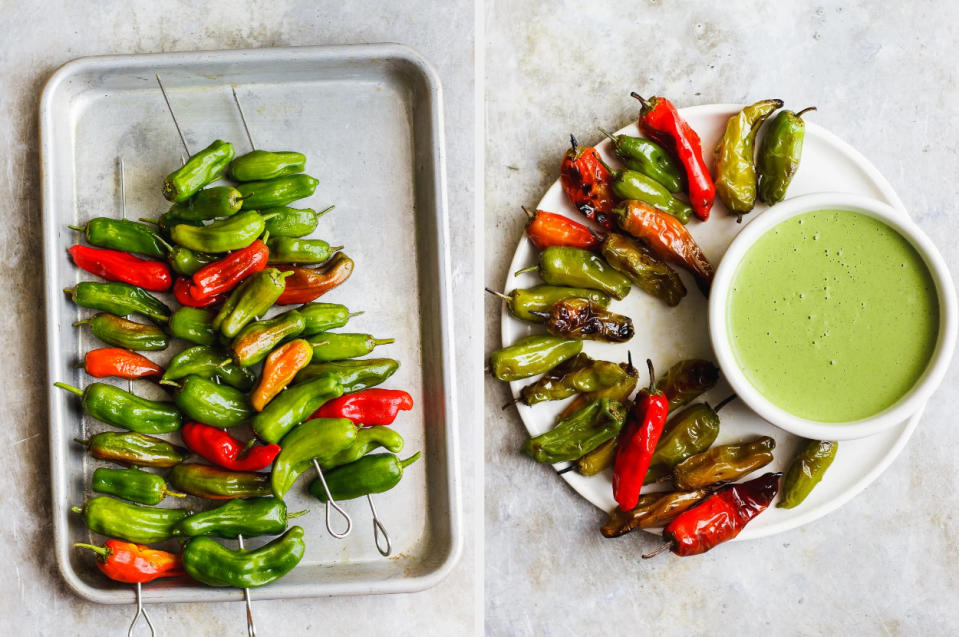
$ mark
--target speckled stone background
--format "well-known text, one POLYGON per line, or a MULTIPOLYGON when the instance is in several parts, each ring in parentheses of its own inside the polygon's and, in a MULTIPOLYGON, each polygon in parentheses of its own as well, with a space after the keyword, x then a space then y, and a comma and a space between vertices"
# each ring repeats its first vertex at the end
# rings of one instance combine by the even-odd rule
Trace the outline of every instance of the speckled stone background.
MULTIPOLYGON (((0 611, 5 633, 28 635, 123 635, 133 614, 131 606, 101 606, 81 600, 63 585, 47 545, 51 538, 44 347, 42 332, 41 250, 37 118, 38 99, 45 80, 58 66, 76 57, 99 54, 391 41, 412 45, 438 68, 445 94, 448 183, 452 242, 455 307, 465 307, 475 288, 473 190, 474 162, 473 4, 469 3, 409 3, 219 0, 201 3, 179 2, 0 2, 0 201, 4 201, 0 237, 0 294, 6 310, 0 314, 0 334, 4 350, 0 379, 3 414, 0 429, 0 510, 0 541, 5 557, 4 577, 0 578, 0 611)), ((476 531, 480 508, 477 493, 478 453, 462 453, 465 549, 459 565, 441 585, 423 594, 272 601, 255 604, 259 635, 423 635, 472 633, 480 620, 481 570, 476 531)), ((245 616, 241 602, 214 606, 205 604, 155 605, 148 608, 161 635, 246 635, 245 616)), ((464 315, 456 321, 462 449, 478 449, 479 439, 470 353, 478 348, 479 317, 464 315)))
MULTIPOLYGON (((892 183, 921 227, 934 238, 957 277, 959 260, 957 117, 959 78, 954 61, 957 6, 950 2, 602 2, 491 0, 487 6, 487 64, 486 283, 499 289, 525 220, 519 205, 534 205, 554 178, 570 131, 578 131, 589 144, 599 141, 596 125, 619 128, 638 114, 629 90, 668 96, 681 106, 779 97, 795 107, 817 104, 815 120, 862 151, 892 183)), ((507 386, 491 381, 486 384, 486 633, 491 636, 632 634, 643 635, 943 635, 959 633, 959 495, 959 432, 955 421, 959 364, 955 362, 906 450, 879 479, 845 507, 805 527, 763 540, 726 545, 702 557, 641 561, 638 556, 659 543, 643 532, 608 541, 597 532, 604 515, 575 493, 547 467, 537 465, 517 453, 525 434, 515 410, 499 410, 508 399, 507 386)), ((499 346, 499 302, 487 301, 487 351, 499 346)))

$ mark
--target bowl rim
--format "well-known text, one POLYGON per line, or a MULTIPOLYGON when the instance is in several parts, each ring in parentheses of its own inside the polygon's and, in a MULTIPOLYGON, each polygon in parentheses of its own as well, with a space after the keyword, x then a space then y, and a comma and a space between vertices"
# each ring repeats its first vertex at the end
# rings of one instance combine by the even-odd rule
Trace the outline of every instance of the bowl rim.
POLYGON ((957 327, 956 294, 951 275, 945 261, 931 240, 911 219, 908 214, 885 203, 865 196, 834 192, 802 195, 782 201, 754 218, 731 242, 716 271, 712 284, 708 306, 709 338, 717 361, 726 379, 745 404, 770 423, 793 434, 811 439, 839 440, 861 438, 886 430, 903 421, 922 407, 942 381, 950 363, 955 346, 957 327), (896 402, 878 413, 859 420, 844 422, 822 422, 796 416, 771 403, 752 384, 741 370, 734 355, 728 336, 726 316, 730 285, 742 260, 756 241, 774 227, 799 214, 825 209, 835 209, 861 213, 879 220, 894 229, 916 249, 929 271, 936 288, 939 304, 939 331, 936 344, 926 368, 913 387, 896 402))

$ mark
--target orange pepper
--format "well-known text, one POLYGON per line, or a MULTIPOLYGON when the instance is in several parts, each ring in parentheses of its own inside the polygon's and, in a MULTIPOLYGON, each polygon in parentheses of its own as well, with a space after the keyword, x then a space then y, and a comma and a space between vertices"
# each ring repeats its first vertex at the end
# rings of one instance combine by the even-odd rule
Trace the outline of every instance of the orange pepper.
POLYGON ((76 542, 75 546, 90 549, 97 553, 96 565, 106 576, 115 581, 126 583, 145 583, 161 577, 171 577, 184 574, 180 556, 166 551, 152 549, 148 546, 112 539, 108 539, 103 547, 76 542))
POLYGON ((250 401, 255 410, 262 411, 269 402, 292 381, 296 373, 308 365, 312 358, 313 352, 313 346, 304 339, 295 339, 273 350, 265 360, 260 381, 252 393, 250 401))

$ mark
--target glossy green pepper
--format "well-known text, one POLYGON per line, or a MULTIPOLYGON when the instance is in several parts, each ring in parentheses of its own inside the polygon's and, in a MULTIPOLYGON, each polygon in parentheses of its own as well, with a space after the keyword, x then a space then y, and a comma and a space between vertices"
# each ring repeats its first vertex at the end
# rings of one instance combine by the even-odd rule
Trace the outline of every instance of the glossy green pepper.
POLYGON ((683 172, 681 168, 669 153, 662 147, 648 139, 624 135, 613 135, 600 129, 612 141, 615 155, 630 169, 641 173, 651 178, 663 186, 672 193, 677 193, 683 190, 683 172))
POLYGON ((318 213, 311 208, 299 209, 287 207, 280 207, 266 208, 260 211, 265 215, 274 215, 266 222, 266 230, 271 237, 301 237, 312 233, 317 227, 319 218, 335 207, 331 206, 318 213))
POLYGON ((240 211, 243 199, 242 194, 235 188, 231 186, 219 186, 202 189, 187 201, 173 204, 169 212, 174 212, 175 216, 183 222, 196 221, 204 221, 220 217, 229 217, 240 211))
POLYGON ((644 202, 677 218, 681 223, 686 224, 694 213, 690 205, 674 197, 670 191, 660 183, 640 172, 633 170, 624 170, 615 172, 612 184, 612 191, 619 200, 634 200, 644 202))
POLYGON ((717 412, 726 404, 726 400, 714 409, 705 403, 695 404, 687 407, 673 417, 666 425, 657 444, 643 484, 650 484, 671 473, 672 469, 681 462, 692 456, 705 451, 715 442, 720 430, 720 420, 717 412))
POLYGON ((82 406, 88 415, 105 423, 139 433, 149 434, 170 433, 179 429, 182 424, 182 416, 175 406, 167 402, 155 401, 142 398, 113 385, 99 382, 90 384, 83 390, 67 384, 58 382, 54 385, 82 397, 82 406))
POLYGON ((298 477, 312 466, 313 458, 321 465, 328 462, 338 454, 353 445, 357 438, 358 427, 349 419, 316 418, 304 422, 287 433, 280 442, 281 451, 275 460, 271 476, 271 484, 273 495, 281 500, 293 485, 298 477))
POLYGON ((73 302, 79 306, 111 313, 118 316, 126 316, 132 313, 140 313, 156 322, 167 322, 170 315, 170 308, 146 291, 133 285, 121 282, 89 282, 85 281, 79 283, 72 289, 65 290, 72 298, 73 302))
POLYGON ((168 255, 168 260, 172 269, 179 274, 186 276, 191 276, 205 266, 221 258, 221 256, 192 250, 178 245, 172 248, 168 255))
POLYGON ((266 220, 263 215, 252 209, 246 209, 230 217, 216 221, 208 225, 197 226, 181 223, 174 225, 170 231, 171 238, 175 243, 195 251, 213 253, 225 252, 245 248, 264 233, 266 220))
POLYGON ((268 443, 279 443, 289 431, 304 421, 326 402, 343 394, 343 388, 332 374, 321 374, 319 377, 292 385, 269 402, 263 410, 255 415, 252 422, 253 431, 262 440, 268 443))
POLYGON ((622 234, 613 232, 608 234, 601 244, 601 253, 611 267, 623 274, 640 289, 661 300, 671 307, 675 307, 686 294, 686 289, 677 273, 666 263, 644 245, 622 234))
POLYGON ((280 499, 269 497, 259 497, 248 499, 232 499, 220 506, 210 510, 195 514, 181 521, 174 530, 175 534, 181 536, 212 536, 228 539, 234 539, 241 535, 245 537, 255 537, 265 535, 277 535, 286 531, 288 519, 302 516, 306 511, 288 514, 286 504, 280 499))
POLYGON ((757 173, 754 161, 755 138, 759 129, 768 116, 783 105, 782 99, 768 99, 754 103, 728 119, 723 136, 719 140, 715 148, 716 176, 715 180, 716 194, 729 211, 737 216, 740 223, 744 214, 750 212, 754 208, 757 191, 757 173))
POLYGON ((609 513, 608 519, 601 528, 602 536, 609 538, 618 537, 638 527, 643 529, 663 527, 684 511, 701 501, 710 494, 709 490, 702 489, 693 491, 658 492, 641 494, 637 506, 627 512, 617 507, 609 513))
POLYGON ((302 153, 290 151, 272 151, 255 150, 234 159, 230 167, 230 172, 233 178, 237 181, 243 182, 272 179, 302 172, 305 168, 306 158, 302 153))
POLYGON ((587 250, 561 246, 551 246, 541 252, 539 258, 539 274, 546 284, 588 288, 598 290, 618 300, 625 298, 631 287, 630 280, 607 264, 601 257, 587 250))
POLYGON ((254 413, 247 397, 242 391, 226 385, 221 385, 196 375, 188 375, 175 394, 175 403, 190 420, 222 428, 235 426, 248 421, 254 413))
POLYGON ((770 123, 766 131, 757 157, 758 179, 758 195, 760 200, 769 205, 777 203, 784 198, 789 185, 799 167, 804 140, 805 125, 802 115, 816 108, 809 107, 796 113, 788 110, 780 112, 770 123))
POLYGON ((509 382, 526 378, 546 372, 582 351, 583 344, 581 340, 569 339, 548 335, 532 335, 523 338, 513 345, 494 351, 489 357, 489 367, 493 376, 500 380, 509 382))
POLYGON ((212 345, 217 342, 217 332, 213 325, 214 313, 205 309, 182 306, 174 311, 169 320, 168 327, 172 336, 203 345, 212 345))
POLYGON ((334 252, 341 250, 344 246, 330 246, 328 242, 320 239, 303 239, 286 236, 272 237, 268 240, 269 254, 268 264, 319 264, 328 261, 334 252))
POLYGON ((396 372, 400 364, 397 360, 385 358, 371 358, 369 359, 354 359, 338 361, 312 363, 299 372, 295 378, 294 382, 299 383, 306 382, 324 375, 331 375, 342 388, 343 393, 354 393, 381 384, 396 372))
POLYGON ((210 499, 248 498, 266 496, 270 494, 269 475, 265 473, 254 472, 232 471, 209 465, 193 463, 181 463, 172 468, 168 477, 171 484, 182 491, 195 496, 210 499))
POLYGON ((228 338, 235 338, 247 324, 265 314, 276 302, 285 289, 285 279, 294 273, 290 271, 281 272, 275 268, 267 268, 248 277, 234 289, 213 320, 212 325, 228 338))
POLYGON ((628 377, 627 372, 618 364, 606 361, 598 361, 581 352, 550 370, 534 383, 523 388, 520 396, 523 403, 530 406, 545 401, 560 400, 581 392, 590 392, 615 385, 628 377))
POLYGON ((73 326, 89 325, 92 334, 102 341, 110 345, 138 351, 158 351, 166 349, 168 345, 168 336, 157 326, 133 322, 106 312, 101 312, 88 319, 75 322, 73 326))
POLYGON ((97 217, 92 219, 84 227, 68 226, 72 229, 84 232, 86 241, 92 245, 103 248, 121 251, 138 253, 154 258, 163 258, 170 247, 159 235, 156 229, 142 223, 125 219, 118 219, 106 217, 97 217))
POLYGON ((547 312, 557 302, 571 298, 582 298, 590 301, 597 305, 605 308, 610 304, 610 296, 600 291, 590 289, 548 285, 540 285, 531 288, 523 289, 515 289, 504 295, 498 293, 488 289, 487 290, 505 300, 509 311, 516 318, 529 322, 542 323, 544 320, 540 313, 547 312))
POLYGON ((211 586, 229 586, 237 588, 254 588, 266 585, 284 576, 298 564, 305 552, 304 531, 300 526, 293 526, 284 535, 255 550, 229 550, 208 537, 197 537, 190 541, 184 549, 182 554, 184 569, 193 579, 211 586))
POLYGON ((75 513, 82 514, 89 529, 100 534, 140 544, 148 544, 170 540, 173 536, 173 530, 180 521, 190 515, 190 511, 182 509, 159 508, 135 504, 107 496, 97 496, 87 501, 82 508, 74 506, 70 509, 75 513))
POLYGON ((289 310, 270 319, 255 321, 246 325, 236 336, 231 345, 231 355, 234 362, 244 368, 254 365, 266 358, 275 347, 286 340, 296 338, 303 330, 305 326, 305 320, 297 310, 289 310))
POLYGON ((180 352, 170 360, 160 381, 161 384, 177 385, 174 381, 192 375, 198 376, 206 379, 218 378, 232 387, 242 391, 252 390, 257 378, 253 372, 235 364, 216 348, 208 345, 196 345, 180 352))
POLYGON ((792 508, 802 503, 809 494, 821 480, 832 463, 838 450, 838 441, 807 440, 801 446, 789 465, 782 482, 781 497, 777 507, 782 508, 792 508))
POLYGON ((774 439, 767 435, 746 443, 729 444, 718 446, 688 458, 673 468, 673 482, 679 490, 691 490, 705 487, 720 482, 732 482, 770 463, 773 459, 773 451, 776 444, 774 439))
POLYGON ((184 461, 190 452, 186 448, 179 447, 159 438, 133 432, 102 432, 96 434, 87 440, 76 439, 77 442, 85 446, 92 457, 127 465, 167 468, 184 461))
POLYGON ((576 460, 605 442, 617 436, 625 421, 626 409, 622 403, 605 398, 594 401, 568 418, 560 422, 551 430, 527 440, 523 447, 523 452, 538 462, 551 464, 560 462, 576 460))
POLYGON ((702 359, 685 359, 671 366, 666 373, 658 378, 656 386, 657 391, 664 393, 669 401, 669 411, 673 412, 714 387, 719 380, 719 368, 710 361, 702 359))
POLYGON ((393 453, 399 453, 404 448, 404 441, 401 435, 391 428, 386 426, 361 427, 356 433, 356 437, 350 446, 329 458, 317 459, 323 470, 331 469, 358 460, 377 448, 381 447, 393 453))
POLYGON ((305 173, 271 179, 247 182, 237 186, 244 196, 243 206, 247 209, 258 209, 285 206, 291 202, 311 196, 314 192, 319 181, 305 173))
POLYGON ((305 326, 301 336, 305 337, 336 328, 344 327, 351 318, 363 314, 363 311, 351 313, 346 306, 340 304, 315 302, 305 304, 297 309, 305 320, 305 326))
POLYGON ((631 339, 635 332, 632 319, 627 316, 611 312, 584 299, 572 298, 557 302, 544 316, 546 329, 549 334, 561 337, 617 343, 625 342, 631 339))
POLYGON ((216 140, 207 147, 191 156, 184 165, 174 171, 164 179, 162 191, 165 198, 172 202, 184 202, 205 186, 221 177, 234 158, 235 152, 231 143, 220 140, 216 140))
MULTIPOLYGON (((390 490, 400 482, 405 468, 414 463, 422 455, 418 452, 405 460, 400 460, 395 454, 373 454, 365 456, 354 462, 337 467, 325 473, 325 481, 334 500, 343 501, 390 490)), ((317 478, 309 486, 309 492, 322 501, 327 502, 326 492, 321 481, 317 478)))
POLYGON ((334 361, 359 357, 371 353, 376 346, 393 343, 395 339, 391 338, 378 339, 369 334, 357 333, 344 333, 322 332, 312 336, 307 339, 313 347, 312 362, 334 361))
POLYGON ((161 476, 135 468, 117 469, 100 467, 94 471, 92 479, 92 491, 114 495, 127 500, 148 505, 155 505, 162 501, 167 495, 174 497, 185 497, 185 494, 170 490, 166 482, 161 476))

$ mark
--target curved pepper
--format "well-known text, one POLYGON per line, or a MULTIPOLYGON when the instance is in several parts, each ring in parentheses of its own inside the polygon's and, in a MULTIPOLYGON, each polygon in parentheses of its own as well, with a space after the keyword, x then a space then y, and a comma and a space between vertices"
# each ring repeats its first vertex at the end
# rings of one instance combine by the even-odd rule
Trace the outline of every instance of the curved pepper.
POLYGON ((132 350, 149 351, 158 351, 166 349, 168 345, 168 336, 157 326, 138 323, 105 312, 101 312, 88 319, 75 322, 73 326, 88 325, 93 335, 107 344, 132 350))
POLYGON ((161 476, 135 468, 117 469, 99 467, 93 472, 91 489, 96 492, 114 495, 127 500, 148 505, 155 505, 162 501, 167 495, 180 498, 185 497, 185 494, 170 490, 166 482, 161 476))
POLYGON ((221 177, 234 158, 235 152, 231 143, 220 140, 216 140, 207 147, 191 156, 184 165, 173 172, 164 179, 162 191, 165 198, 172 202, 182 202, 188 199, 203 187, 221 177))
POLYGON ((543 323, 541 313, 546 312, 557 302, 570 298, 581 298, 586 299, 603 308, 607 307, 611 300, 609 295, 599 291, 586 288, 546 285, 541 285, 530 288, 524 289, 517 288, 504 295, 487 288, 487 291, 501 298, 506 302, 508 311, 518 319, 530 322, 543 323))
POLYGON ((179 429, 182 422, 182 417, 179 411, 170 403, 145 399, 112 385, 98 382, 90 384, 83 390, 67 384, 58 382, 55 386, 82 397, 82 405, 87 414, 108 424, 145 434, 170 433, 179 429))
POLYGON ((297 374, 294 382, 303 383, 327 375, 332 376, 341 387, 343 394, 349 394, 381 384, 396 372, 400 364, 397 360, 385 358, 372 358, 368 359, 352 359, 348 360, 312 363, 308 365, 297 374))
POLYGON ((266 222, 266 232, 272 237, 300 237, 311 234, 316 228, 320 217, 332 210, 335 206, 331 206, 318 213, 310 208, 299 209, 287 207, 275 207, 262 209, 261 213, 265 215, 274 215, 266 222))
POLYGON ((241 193, 235 188, 231 186, 218 186, 202 189, 188 200, 180 203, 174 203, 170 210, 176 209, 176 216, 183 221, 204 221, 220 217, 226 217, 237 213, 241 209, 243 198, 241 193))
POLYGON ((561 421, 551 430, 529 439, 524 443, 523 452, 538 462, 551 464, 560 462, 576 460, 618 434, 622 428, 626 417, 626 408, 622 403, 605 398, 594 401, 576 413, 561 421))
POLYGON ((191 515, 180 522, 173 532, 180 536, 212 536, 228 539, 235 539, 241 534, 245 537, 255 537, 265 535, 277 535, 286 531, 288 518, 298 517, 306 512, 288 514, 286 504, 280 499, 269 497, 259 497, 248 499, 233 499, 213 509, 191 515))
POLYGON ((173 466, 185 460, 188 454, 187 450, 155 437, 133 432, 101 432, 86 440, 76 439, 77 442, 85 446, 92 457, 127 465, 158 467, 164 468, 173 466))
MULTIPOLYGON (((339 501, 352 499, 376 493, 380 493, 390 490, 400 482, 405 468, 414 463, 422 455, 418 452, 405 460, 400 460, 395 454, 373 454, 365 456, 351 463, 339 466, 325 473, 325 480, 333 499, 339 501)), ((309 492, 323 502, 327 501, 326 491, 318 478, 309 485, 309 492)))
POLYGON ((227 296, 224 295, 207 297, 202 300, 198 300, 192 290, 194 286, 188 277, 178 277, 174 284, 173 290, 175 299, 183 306, 197 308, 205 308, 213 306, 223 302, 227 296))
POLYGON ((799 167, 804 139, 805 124, 802 115, 817 108, 809 107, 796 113, 788 110, 780 112, 768 125, 757 157, 758 179, 758 195, 761 201, 769 205, 777 203, 784 198, 789 185, 799 167))
POLYGON ((615 203, 611 190, 611 176, 610 171, 601 158, 595 148, 579 146, 575 138, 570 134, 571 148, 566 152, 561 163, 560 176, 562 188, 573 204, 585 217, 606 229, 612 228, 612 218, 608 215, 615 203))
POLYGON ((174 381, 192 375, 208 379, 216 377, 232 387, 242 391, 247 391, 252 387, 255 381, 255 375, 249 370, 236 365, 229 359, 224 359, 224 354, 219 350, 211 346, 199 345, 185 349, 171 359, 160 381, 161 384, 170 384, 175 385, 174 381))
POLYGON ((176 273, 187 277, 191 276, 205 266, 218 260, 220 256, 212 254, 191 250, 182 246, 173 246, 167 256, 170 266, 176 273))
POLYGON ((676 306, 686 294, 686 289, 677 273, 645 245, 618 233, 609 233, 601 245, 601 253, 611 267, 626 276, 632 283, 645 292, 663 301, 670 307, 676 306))
POLYGON ((687 490, 705 487, 716 483, 734 481, 770 463, 773 459, 773 451, 776 445, 775 440, 768 436, 763 436, 747 443, 721 445, 692 456, 675 466, 672 473, 673 481, 678 489, 687 490))
POLYGON ((225 385, 221 385, 196 375, 188 375, 174 396, 175 403, 189 419, 217 427, 225 428, 235 426, 248 421, 253 412, 243 391, 225 385))
POLYGON ((162 262, 142 259, 125 252, 96 248, 80 245, 74 245, 68 251, 77 266, 108 281, 123 282, 151 291, 168 291, 173 283, 169 267, 162 262))
POLYGON ((549 334, 569 338, 617 343, 625 342, 631 339, 635 332, 631 318, 611 312, 584 299, 573 298, 557 302, 544 316, 546 329, 549 334))
MULTIPOLYGON (((534 383, 523 387, 520 394, 521 401, 529 406, 545 401, 560 400, 579 393, 586 393, 617 385, 629 377, 628 369, 618 364, 607 361, 595 360, 582 352, 548 371, 534 383)), ((563 420, 573 412, 560 416, 559 420, 563 420)), ((623 403, 628 395, 616 400, 623 403)), ((585 401, 578 409, 586 406, 585 401)))
POLYGON ((120 282, 79 282, 74 288, 63 290, 71 295, 73 302, 82 307, 108 312, 118 316, 125 316, 134 312, 142 314, 155 322, 167 322, 170 314, 170 308, 149 293, 139 288, 129 284, 120 282))
POLYGON ((172 336, 203 345, 212 345, 217 342, 217 333, 212 324, 215 315, 210 311, 201 308, 185 307, 180 307, 173 312, 168 323, 168 327, 172 336))
POLYGON ((273 350, 266 358, 259 382, 250 397, 251 404, 256 411, 262 411, 268 403, 288 385, 299 371, 309 364, 313 354, 313 347, 305 339, 296 339, 273 350))
POLYGON ((269 257, 269 250, 266 244, 259 240, 255 240, 249 246, 234 251, 223 258, 201 268, 193 274, 191 280, 192 284, 189 289, 191 296, 198 301, 202 301, 211 297, 227 293, 233 289, 249 276, 265 268, 269 257))
POLYGON ((86 353, 84 359, 84 369, 89 375, 98 378, 114 377, 128 379, 137 379, 153 377, 163 374, 163 369, 145 357, 129 350, 117 347, 94 349, 86 353))
POLYGON ((268 443, 278 443, 292 429, 304 421, 324 403, 328 400, 341 396, 345 391, 332 374, 323 374, 318 377, 292 386, 275 398, 260 412, 253 417, 252 424, 253 430, 260 439, 268 443))
POLYGON ((512 345, 495 351, 489 357, 489 367, 492 375, 500 380, 509 382, 526 378, 546 372, 568 359, 580 353, 583 346, 582 341, 547 335, 530 335, 512 345))
POLYGON ((182 463, 173 467, 168 476, 170 483, 175 487, 191 495, 208 499, 246 498, 270 495, 269 475, 264 473, 232 471, 208 465, 193 463, 182 463))
POLYGON ((75 547, 89 549, 96 553, 96 564, 99 570, 112 580, 124 583, 146 583, 159 578, 179 576, 185 574, 180 556, 166 551, 156 550, 141 544, 130 543, 108 538, 103 547, 84 543, 74 543, 75 547))
POLYGON ((216 253, 242 249, 250 245, 264 232, 266 219, 255 210, 249 209, 207 225, 195 226, 184 223, 174 225, 170 231, 171 239, 176 243, 195 251, 216 253))
MULTIPOLYGON (((311 336, 318 333, 345 326, 352 317, 363 314, 363 311, 351 313, 347 307, 341 304, 315 302, 305 304, 298 308, 305 321, 305 327, 302 333, 304 337, 311 336)), ((289 287, 290 280, 296 276, 295 274, 286 281, 289 287)))
POLYGON ((598 290, 618 300, 625 298, 630 291, 631 283, 628 278, 609 266, 601 257, 589 251, 565 247, 550 247, 540 253, 538 267, 541 278, 548 284, 582 287, 598 290))
POLYGON ((332 254, 342 249, 343 246, 330 246, 328 242, 318 239, 306 239, 285 236, 271 237, 268 242, 269 250, 269 264, 318 264, 326 262, 332 254))
POLYGON ((317 179, 305 174, 297 174, 265 180, 252 181, 239 184, 237 188, 243 193, 244 199, 243 205, 245 209, 257 209, 284 206, 294 201, 311 196, 319 183, 317 179))
POLYGON ((241 367, 248 367, 260 362, 278 345, 285 340, 299 335, 305 327, 305 321, 300 313, 296 310, 289 310, 270 319, 255 321, 246 325, 236 336, 231 345, 231 352, 232 360, 241 367))
POLYGON ((281 451, 277 457, 270 477, 273 496, 282 499, 302 473, 309 469, 314 458, 322 465, 353 444, 356 439, 358 429, 353 422, 344 418, 336 419, 316 418, 303 423, 289 431, 281 440, 281 451))
POLYGON ((621 170, 614 174, 613 191, 617 198, 621 200, 635 200, 642 201, 673 216, 683 224, 687 224, 693 213, 693 209, 689 205, 673 196, 668 189, 649 177, 640 172, 631 170, 621 170))
POLYGON ((83 232, 87 242, 98 247, 125 252, 132 252, 142 254, 154 258, 163 258, 170 247, 159 235, 155 229, 145 224, 125 219, 118 219, 107 217, 96 217, 83 226, 67 226, 72 229, 83 232))
POLYGON ((230 173, 234 180, 242 182, 272 179, 301 172, 305 169, 306 157, 302 153, 290 151, 274 151, 255 150, 234 159, 230 166, 230 173))
POLYGON ((644 529, 661 527, 670 522, 678 515, 696 504, 710 494, 708 490, 702 489, 694 491, 658 492, 641 495, 636 507, 628 511, 624 511, 618 507, 609 513, 607 520, 601 528, 602 536, 609 538, 618 537, 636 528, 644 529))
POLYGON ((715 410, 705 403, 691 405, 679 413, 667 423, 657 444, 644 483, 648 484, 656 481, 663 476, 669 475, 674 467, 686 459, 707 450, 717 438, 720 430, 720 420, 717 412, 725 404, 725 400, 715 410))
POLYGON ((405 444, 401 435, 389 427, 365 427, 359 429, 352 444, 338 453, 319 462, 321 467, 324 471, 330 469, 356 461, 365 456, 374 449, 381 447, 393 453, 401 452, 405 444))
POLYGON ((357 333, 345 333, 324 332, 313 335, 307 339, 313 347, 313 361, 317 362, 341 360, 360 357, 371 353, 376 346, 393 343, 395 339, 391 338, 378 339, 369 334, 357 333))
POLYGON ((208 537, 198 537, 190 541, 184 549, 182 558, 186 572, 195 580, 211 586, 230 586, 238 588, 254 588, 266 585, 282 577, 297 565, 305 553, 304 532, 300 526, 293 526, 284 535, 255 550, 229 550, 208 537))
POLYGON ((269 268, 251 275, 235 288, 214 319, 212 325, 228 338, 236 337, 249 322, 263 315, 275 304, 285 288, 285 279, 292 274, 288 272, 281 272, 275 268, 269 268))
POLYGON ((540 210, 531 213, 527 210, 529 220, 525 227, 525 231, 530 240, 536 248, 541 250, 551 246, 564 246, 592 250, 598 247, 602 237, 586 226, 574 221, 563 215, 540 210))
POLYGON ((414 405, 412 396, 405 391, 372 388, 339 397, 329 401, 322 406, 313 414, 312 418, 346 418, 358 424, 367 426, 384 425, 389 425, 394 422, 400 410, 411 410, 414 405))
POLYGON ((767 99, 750 105, 728 118, 724 133, 715 146, 715 162, 717 175, 715 181, 716 193, 729 212, 736 215, 738 223, 742 221, 742 216, 752 210, 755 204, 757 189, 757 175, 754 161, 756 133, 768 116, 783 105, 782 99, 767 99))
POLYGON ((184 425, 180 433, 184 442, 190 450, 212 463, 226 469, 234 471, 257 471, 269 467, 280 452, 280 447, 274 444, 249 446, 237 440, 224 430, 204 424, 191 422, 184 425))
POLYGON ((286 287, 284 291, 276 301, 277 305, 285 305, 307 303, 312 301, 345 282, 352 274, 354 267, 354 262, 344 252, 337 252, 326 264, 313 268, 309 268, 297 266, 279 266, 278 269, 294 273, 286 280, 286 287))
POLYGON ((647 139, 624 135, 612 135, 604 130, 600 129, 612 142, 615 154, 630 170, 637 171, 651 178, 666 188, 672 193, 679 193, 683 188, 683 181, 681 168, 663 147, 647 139))
POLYGON ((838 450, 838 442, 834 441, 808 440, 801 447, 792 460, 786 472, 782 486, 782 497, 776 507, 781 508, 793 508, 802 503, 809 494, 821 480, 833 461, 838 450))
POLYGON ((83 507, 72 507, 71 511, 82 515, 88 528, 94 532, 141 544, 149 544, 164 541, 173 538, 173 529, 180 521, 190 515, 190 511, 182 509, 160 508, 135 504, 107 496, 98 496, 86 501, 83 507))

